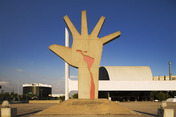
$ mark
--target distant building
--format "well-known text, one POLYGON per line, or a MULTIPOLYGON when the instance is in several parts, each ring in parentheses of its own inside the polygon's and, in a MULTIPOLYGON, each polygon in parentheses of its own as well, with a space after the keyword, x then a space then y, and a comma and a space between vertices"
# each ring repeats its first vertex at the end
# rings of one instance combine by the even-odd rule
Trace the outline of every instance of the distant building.
POLYGON ((176 75, 171 75, 171 79, 169 79, 169 76, 153 76, 153 80, 156 81, 163 81, 176 80, 176 75))
POLYGON ((34 95, 33 96, 33 98, 42 99, 43 99, 49 96, 49 94, 52 94, 52 89, 51 85, 44 84, 38 83, 34 83, 30 84, 23 84, 23 95, 28 94, 34 95))

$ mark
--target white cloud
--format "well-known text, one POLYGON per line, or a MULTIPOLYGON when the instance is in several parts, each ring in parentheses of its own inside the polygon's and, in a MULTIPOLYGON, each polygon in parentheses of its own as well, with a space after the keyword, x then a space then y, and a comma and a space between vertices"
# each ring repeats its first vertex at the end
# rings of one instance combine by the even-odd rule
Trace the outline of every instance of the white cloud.
POLYGON ((2 80, 0 81, 1 89, 4 90, 6 92, 12 92, 13 90, 17 90, 16 87, 17 89, 17 84, 11 82, 6 80, 2 80))
POLYGON ((10 82, 4 81, 0 81, 0 85, 8 85, 9 83, 10 82))
POLYGON ((17 69, 17 72, 23 72, 23 70, 21 69, 17 69))

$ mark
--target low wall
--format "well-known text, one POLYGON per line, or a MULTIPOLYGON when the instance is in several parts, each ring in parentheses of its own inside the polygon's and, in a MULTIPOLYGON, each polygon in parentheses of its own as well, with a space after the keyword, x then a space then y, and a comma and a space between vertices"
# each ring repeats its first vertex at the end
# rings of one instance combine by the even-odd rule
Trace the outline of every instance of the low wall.
POLYGON ((60 103, 62 101, 58 100, 29 100, 29 103, 60 103))

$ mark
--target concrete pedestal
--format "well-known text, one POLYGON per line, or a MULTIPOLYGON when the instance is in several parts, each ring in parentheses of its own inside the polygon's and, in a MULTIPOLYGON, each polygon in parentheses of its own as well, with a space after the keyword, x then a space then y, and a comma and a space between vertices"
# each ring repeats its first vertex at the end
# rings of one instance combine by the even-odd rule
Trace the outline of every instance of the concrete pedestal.
POLYGON ((1 108, 1 117, 17 117, 17 108, 1 108))
POLYGON ((165 109, 159 108, 158 111, 158 117, 174 117, 174 109, 165 109))
POLYGON ((51 107, 36 114, 35 115, 34 117, 37 116, 42 116, 40 117, 47 116, 66 115, 137 115, 139 114, 131 110, 121 106, 117 103, 110 101, 106 99, 70 99, 68 100, 63 102, 57 105, 55 105, 51 107))

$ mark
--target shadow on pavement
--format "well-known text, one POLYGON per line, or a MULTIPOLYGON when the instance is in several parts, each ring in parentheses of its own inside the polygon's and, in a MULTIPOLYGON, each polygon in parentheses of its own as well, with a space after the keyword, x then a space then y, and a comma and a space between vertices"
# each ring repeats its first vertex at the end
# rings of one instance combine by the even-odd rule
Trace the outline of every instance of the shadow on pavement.
POLYGON ((133 111, 143 114, 152 116, 157 117, 157 115, 156 114, 146 113, 148 112, 143 112, 135 110, 133 111))
POLYGON ((32 114, 37 113, 43 110, 38 110, 36 111, 35 111, 23 114, 18 115, 18 117, 24 116, 32 114))

